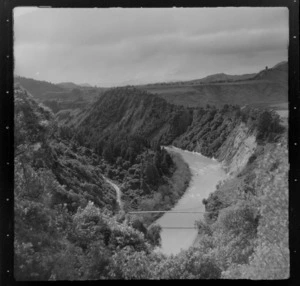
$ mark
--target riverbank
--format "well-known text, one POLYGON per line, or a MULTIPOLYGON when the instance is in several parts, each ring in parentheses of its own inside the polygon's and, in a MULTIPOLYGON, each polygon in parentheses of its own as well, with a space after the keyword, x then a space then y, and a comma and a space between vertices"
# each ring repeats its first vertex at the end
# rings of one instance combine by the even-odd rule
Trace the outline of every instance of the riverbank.
MULTIPOLYGON (((141 203, 140 210, 154 210, 166 211, 172 209, 178 202, 185 193, 189 186, 190 180, 191 182, 192 173, 188 165, 182 157, 181 155, 173 152, 169 152, 170 155, 174 164, 174 169, 173 173, 171 177, 167 178, 167 184, 161 185, 155 193, 150 195, 147 200, 145 204, 141 203)), ((143 223, 147 226, 159 219, 164 213, 155 213, 153 214, 143 214, 143 223)))
MULTIPOLYGON (((115 180, 104 177, 107 182, 115 189, 117 196, 117 201, 121 210, 126 212, 133 211, 167 211, 174 207, 183 195, 189 186, 189 183, 191 179, 191 172, 187 163, 183 159, 181 155, 173 152, 168 152, 172 161, 172 164, 169 170, 169 175, 163 177, 164 183, 157 188, 157 190, 149 190, 147 195, 140 192, 137 192, 133 199, 128 196, 128 191, 124 187, 124 183, 119 183, 115 180)), ((147 227, 161 217, 164 213, 148 213, 138 217, 143 223, 147 227)), ((131 215, 132 219, 135 215, 131 215)))

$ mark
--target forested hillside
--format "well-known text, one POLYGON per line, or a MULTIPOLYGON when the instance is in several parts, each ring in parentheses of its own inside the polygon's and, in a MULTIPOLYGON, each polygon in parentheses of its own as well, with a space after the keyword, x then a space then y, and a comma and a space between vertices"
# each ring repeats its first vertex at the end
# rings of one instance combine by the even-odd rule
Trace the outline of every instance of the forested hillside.
MULTIPOLYGON (((172 158, 161 146, 171 143, 174 138, 184 131, 190 120, 190 111, 167 104, 164 100, 130 87, 113 89, 108 91, 101 96, 97 102, 84 111, 69 119, 67 123, 60 127, 61 134, 68 140, 74 140, 79 144, 93 149, 102 159, 98 164, 106 176, 122 184, 122 191, 126 210, 137 209, 141 210, 168 209, 175 203, 184 192, 188 185, 190 174, 188 168, 180 157, 172 158), (178 167, 181 171, 177 171, 178 167)), ((148 215, 149 220, 145 217, 146 225, 153 220, 148 215)))
POLYGON ((114 88, 107 91, 84 113, 72 120, 68 125, 77 127, 78 133, 78 138, 84 138, 86 144, 97 144, 101 147, 101 141, 117 136, 121 137, 125 134, 139 136, 151 142, 158 141, 162 144, 169 144, 178 136, 185 131, 186 127, 191 123, 192 111, 187 109, 169 104, 164 100, 151 94, 139 90, 133 87, 125 87, 123 88, 114 88))
POLYGON ((257 140, 263 142, 276 141, 283 131, 278 114, 270 110, 246 107, 242 108, 237 105, 230 105, 226 104, 221 108, 208 105, 204 108, 189 108, 170 104, 158 97, 131 87, 109 89, 98 100, 88 108, 69 117, 64 126, 74 131, 69 131, 80 144, 88 146, 104 156, 107 161, 115 162, 119 156, 134 163, 133 159, 142 151, 143 147, 150 147, 155 149, 157 145, 166 145, 173 144, 181 148, 199 152, 208 157, 220 157, 223 161, 224 153, 227 153, 225 141, 235 129, 245 126, 248 133, 254 135, 257 140))
MULTIPOLYGON (((105 181, 99 156, 90 149, 80 145, 74 140, 68 140, 65 131, 58 128, 51 111, 40 105, 22 88, 16 86, 15 91, 15 242, 15 279, 20 280, 59 280, 115 278, 122 278, 123 274, 119 273, 119 263, 115 264, 122 254, 127 252, 135 254, 151 253, 154 247, 160 243, 159 234, 160 228, 154 225, 147 228, 144 223, 134 218, 127 219, 121 214, 116 216, 119 210, 116 200, 115 190, 105 181)), ((145 184, 158 184, 153 179, 162 179, 161 183, 165 182, 165 191, 170 192, 169 188, 177 188, 179 195, 186 189, 185 185, 176 186, 176 179, 183 177, 176 173, 177 168, 167 153, 163 149, 156 152, 147 152, 149 162, 145 169, 145 184), (158 166, 156 177, 152 178, 153 173, 151 168, 156 168, 154 155, 163 157, 165 162, 158 166), (171 176, 175 172, 177 177, 171 176), (149 165, 151 161, 155 165, 149 165)), ((153 197, 153 191, 148 192, 148 196, 153 197)), ((151 223, 154 218, 149 218, 151 223)))

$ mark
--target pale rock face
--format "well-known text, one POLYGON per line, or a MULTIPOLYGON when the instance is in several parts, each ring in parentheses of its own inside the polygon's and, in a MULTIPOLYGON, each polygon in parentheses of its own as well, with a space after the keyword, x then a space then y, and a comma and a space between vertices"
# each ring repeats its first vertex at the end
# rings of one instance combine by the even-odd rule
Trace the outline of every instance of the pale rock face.
POLYGON ((248 128, 242 123, 232 131, 231 135, 230 135, 221 148, 221 151, 219 155, 219 160, 223 162, 225 168, 229 175, 234 175, 241 171, 244 168, 252 154, 253 154, 257 145, 255 134, 250 132, 248 128))
POLYGON ((244 168, 252 154, 254 153, 257 143, 256 144, 256 139, 254 135, 252 135, 248 137, 243 141, 241 141, 236 153, 233 158, 229 167, 230 173, 230 174, 234 174, 239 172, 244 168))

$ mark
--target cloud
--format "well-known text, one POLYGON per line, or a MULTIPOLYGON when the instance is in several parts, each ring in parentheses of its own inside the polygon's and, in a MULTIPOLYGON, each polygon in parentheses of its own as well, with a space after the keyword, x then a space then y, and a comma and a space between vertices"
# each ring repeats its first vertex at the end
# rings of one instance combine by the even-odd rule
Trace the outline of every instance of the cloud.
POLYGON ((258 70, 266 65, 273 65, 287 57, 288 35, 288 11, 284 8, 250 8, 152 9, 39 9, 28 14, 24 14, 15 18, 15 45, 16 73, 33 78, 38 70, 40 78, 54 82, 67 81, 82 82, 83 77, 92 84, 111 85, 129 81, 140 81, 141 83, 172 80, 176 77, 184 79, 206 76, 210 73, 234 71, 237 73, 258 70))

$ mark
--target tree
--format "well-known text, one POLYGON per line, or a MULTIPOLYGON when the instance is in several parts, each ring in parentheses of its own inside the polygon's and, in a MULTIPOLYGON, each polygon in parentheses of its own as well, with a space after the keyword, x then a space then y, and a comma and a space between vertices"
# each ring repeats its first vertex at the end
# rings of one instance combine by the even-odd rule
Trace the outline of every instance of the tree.
POLYGON ((114 162, 114 158, 113 149, 111 144, 107 144, 103 149, 103 153, 102 154, 105 160, 109 161, 108 162, 112 163, 114 162))
POLYGON ((139 218, 134 218, 131 223, 131 226, 135 229, 141 232, 142 232, 145 236, 147 232, 147 228, 144 225, 141 219, 139 218))
POLYGON ((146 182, 152 185, 157 185, 158 181, 160 177, 157 169, 155 165, 151 163, 148 162, 145 169, 144 174, 145 174, 145 178, 146 182))
POLYGON ((151 259, 149 255, 147 255, 145 251, 137 252, 133 251, 131 247, 127 247, 117 252, 113 255, 111 263, 109 267, 110 269, 109 276, 113 279, 148 279, 155 278, 153 274, 155 265, 154 263, 151 263, 151 259))
POLYGON ((221 277, 221 269, 217 265, 214 259, 208 255, 204 249, 200 247, 193 247, 188 250, 180 252, 179 254, 173 257, 169 257, 161 261, 156 267, 155 272, 157 279, 217 279, 221 277))
POLYGON ((160 234, 161 230, 162 229, 160 225, 155 224, 153 225, 152 225, 148 228, 146 236, 146 240, 147 238, 153 246, 160 246, 161 244, 161 238, 160 234))
POLYGON ((265 111, 262 113, 261 113, 258 119, 257 126, 259 134, 262 137, 264 137, 266 133, 268 133, 270 129, 272 122, 272 117, 270 113, 271 112, 265 111))

